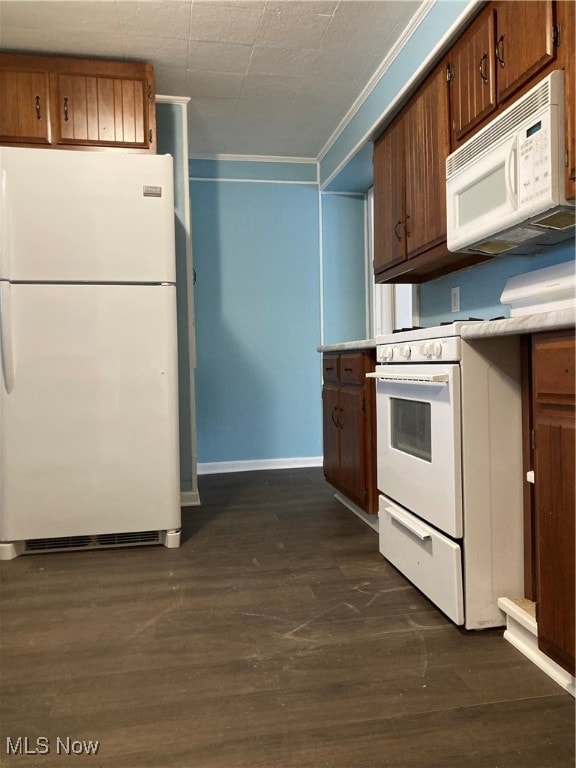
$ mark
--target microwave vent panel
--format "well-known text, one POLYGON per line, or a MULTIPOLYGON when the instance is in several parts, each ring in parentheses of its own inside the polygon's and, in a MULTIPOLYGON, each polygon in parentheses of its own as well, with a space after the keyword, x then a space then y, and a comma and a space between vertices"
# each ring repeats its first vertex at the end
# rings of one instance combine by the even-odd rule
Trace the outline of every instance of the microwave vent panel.
POLYGON ((447 179, 472 162, 532 117, 554 102, 553 97, 552 79, 555 75, 560 85, 563 72, 557 70, 552 73, 482 130, 446 159, 447 179))

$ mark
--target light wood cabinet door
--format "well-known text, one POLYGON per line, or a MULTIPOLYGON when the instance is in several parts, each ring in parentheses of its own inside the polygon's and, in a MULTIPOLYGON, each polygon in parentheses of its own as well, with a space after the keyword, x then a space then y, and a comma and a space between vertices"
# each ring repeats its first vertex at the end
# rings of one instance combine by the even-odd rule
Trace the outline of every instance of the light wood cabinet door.
POLYGON ((445 162, 450 150, 450 137, 448 87, 444 63, 431 76, 410 105, 406 115, 405 124, 406 215, 405 222, 406 246, 407 257, 410 258, 446 240, 446 177, 445 162))
POLYGON ((574 676, 575 670, 575 440, 575 364, 576 346, 573 333, 537 334, 532 341, 532 374, 535 488, 534 492, 535 520, 538 643, 541 650, 574 676))
POLYGON ((97 150, 101 147, 136 152, 156 152, 155 126, 156 122, 153 66, 145 63, 0 53, 0 142, 4 144, 74 149, 97 150))
POLYGON ((516 0, 503 0, 496 5, 497 32, 495 51, 497 71, 497 97, 499 102, 504 101, 555 58, 554 31, 554 4, 552 0, 532 0, 528 2, 516 0))
POLYGON ((404 120, 400 119, 391 125, 378 140, 375 145, 374 152, 374 266, 375 272, 402 261, 406 254, 406 239, 405 186, 406 180, 404 160, 404 120))
POLYGON ((497 107, 494 46, 495 38, 495 14, 493 9, 489 6, 473 23, 454 46, 449 55, 450 88, 452 131, 455 139, 459 140, 488 116, 497 107))
POLYGON ((49 79, 47 71, 27 71, 23 72, 9 68, 0 70, 0 142, 48 145, 51 139, 50 122, 49 79))
POLYGON ((81 144, 145 147, 149 145, 147 113, 148 109, 148 94, 146 80, 78 74, 60 74, 54 76, 55 110, 57 117, 57 143, 62 144, 81 144))

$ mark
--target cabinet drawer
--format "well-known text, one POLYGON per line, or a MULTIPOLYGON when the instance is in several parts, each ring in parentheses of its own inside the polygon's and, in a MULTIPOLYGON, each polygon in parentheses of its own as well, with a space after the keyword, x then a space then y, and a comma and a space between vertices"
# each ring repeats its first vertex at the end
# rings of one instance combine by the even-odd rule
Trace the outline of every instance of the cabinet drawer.
POLYGON ((333 354, 325 353, 323 356, 323 381, 326 383, 338 382, 338 378, 339 354, 333 354))
POLYGON ((462 562, 461 547, 456 543, 384 496, 379 497, 379 548, 382 555, 401 572, 456 624, 460 625, 464 623, 462 562))
POLYGON ((340 382, 344 384, 349 383, 365 384, 364 367, 364 354, 360 352, 358 353, 349 353, 340 355, 339 368, 340 382))

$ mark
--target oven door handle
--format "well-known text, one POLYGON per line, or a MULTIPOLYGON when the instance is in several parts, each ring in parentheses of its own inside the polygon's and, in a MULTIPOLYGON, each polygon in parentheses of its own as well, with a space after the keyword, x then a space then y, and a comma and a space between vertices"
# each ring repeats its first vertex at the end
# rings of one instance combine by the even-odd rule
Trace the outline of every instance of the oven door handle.
POLYGON ((418 384, 438 384, 443 385, 449 383, 450 378, 448 374, 433 374, 429 375, 425 374, 388 374, 377 372, 370 372, 366 374, 366 378, 374 378, 378 380, 392 382, 418 384))
POLYGON ((383 507, 395 521, 412 533, 419 539, 423 541, 431 538, 431 535, 426 527, 411 519, 406 513, 389 506, 383 507))

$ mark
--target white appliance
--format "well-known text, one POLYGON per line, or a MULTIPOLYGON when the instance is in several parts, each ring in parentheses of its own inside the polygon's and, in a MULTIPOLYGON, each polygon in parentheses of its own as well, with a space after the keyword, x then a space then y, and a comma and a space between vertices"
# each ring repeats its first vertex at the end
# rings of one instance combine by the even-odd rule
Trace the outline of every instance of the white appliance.
POLYGON ((170 156, 14 148, 0 148, 1 208, 0 259, 0 559, 9 559, 25 552, 148 543, 179 546, 180 532, 175 275, 172 160, 170 156))
POLYGON ((553 245, 574 236, 575 217, 574 202, 565 200, 565 181, 564 71, 555 70, 449 156, 446 161, 447 201, 447 246, 450 251, 488 254, 492 256, 512 253, 520 255, 540 252, 545 245, 553 245))
POLYGON ((511 317, 525 316, 530 314, 570 309, 574 309, 576 305, 576 264, 573 259, 553 266, 532 271, 509 278, 501 295, 500 300, 502 304, 509 304, 511 317))
POLYGON ((399 332, 378 340, 376 372, 367 375, 376 379, 377 443, 377 477, 379 492, 379 524, 380 552, 456 623, 472 630, 505 624, 505 619, 497 604, 498 597, 523 595, 522 435, 519 337, 499 337, 467 341, 460 337, 463 321, 447 325, 399 332))

